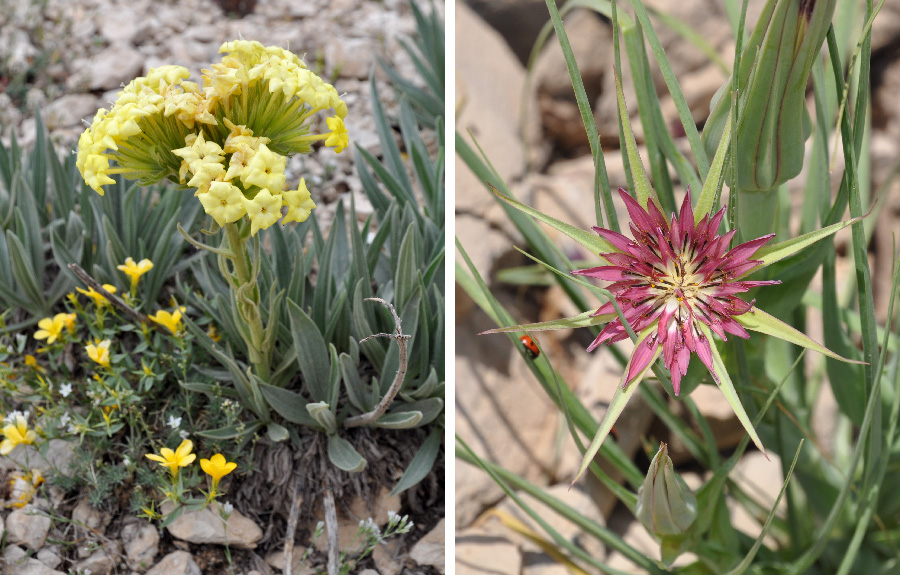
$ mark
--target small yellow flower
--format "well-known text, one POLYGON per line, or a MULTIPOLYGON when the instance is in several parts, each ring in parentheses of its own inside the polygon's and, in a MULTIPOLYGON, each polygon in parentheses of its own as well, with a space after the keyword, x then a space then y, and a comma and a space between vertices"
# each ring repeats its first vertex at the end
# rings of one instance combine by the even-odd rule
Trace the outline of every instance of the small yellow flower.
POLYGON ((95 344, 88 344, 85 348, 89 358, 102 366, 106 367, 110 367, 110 354, 109 349, 112 341, 108 339, 98 342, 95 344))
POLYGON ((170 472, 174 475, 178 472, 178 467, 185 467, 191 463, 196 459, 196 455, 191 453, 193 446, 192 441, 185 439, 174 452, 168 448, 161 448, 160 455, 152 454, 147 454, 144 456, 151 460, 159 462, 163 466, 169 468, 170 472))
MULTIPOLYGON (((80 288, 76 288, 77 291, 91 298, 98 307, 102 307, 111 305, 105 296, 91 288, 87 290, 80 288)), ((110 284, 103 284, 102 286, 109 294, 115 294, 117 290, 116 287, 110 284)))
POLYGON ((153 263, 148 259, 144 259, 137 263, 134 262, 133 258, 129 256, 126 259, 125 264, 116 267, 130 277, 131 283, 131 291, 132 293, 136 292, 138 281, 142 275, 153 269, 153 263))
POLYGON ((73 313, 60 314, 63 315, 63 321, 67 330, 70 334, 74 334, 76 329, 76 324, 77 314, 73 313))
POLYGON ((6 437, 0 444, 0 455, 8 455, 17 446, 21 444, 33 444, 37 438, 37 436, 34 430, 29 430, 27 426, 27 421, 23 415, 16 415, 16 423, 11 423, 5 426, 2 430, 2 435, 6 437))
POLYGON ((182 309, 177 309, 172 313, 162 310, 158 311, 155 315, 149 315, 148 317, 155 322, 165 327, 174 334, 176 334, 181 330, 182 309))
POLYGON ((260 144, 258 149, 248 163, 241 174, 241 181, 246 187, 251 185, 263 188, 280 192, 285 182, 285 170, 287 158, 270 150, 265 144, 260 144))
POLYGON ((289 190, 282 193, 283 203, 289 208, 282 222, 284 224, 291 222, 303 222, 308 218, 311 212, 316 206, 306 185, 305 179, 301 178, 299 182, 297 190, 289 190))
POLYGON ((30 354, 26 354, 25 359, 25 365, 34 369, 40 373, 46 373, 46 369, 39 365, 35 356, 30 354))
POLYGON ((221 478, 230 473, 238 466, 235 462, 227 462, 226 458, 221 454, 217 453, 209 459, 200 459, 200 465, 203 471, 212 477, 214 484, 217 484, 221 478))
POLYGON ((213 341, 218 343, 222 338, 221 334, 219 334, 217 329, 214 324, 210 324, 208 329, 207 334, 213 341))
POLYGON ((46 339, 48 344, 51 344, 61 337, 62 331, 66 326, 66 314, 57 314, 52 318, 47 318, 41 319, 38 323, 39 330, 36 331, 33 336, 37 340, 46 339))
POLYGON ((245 208, 251 223, 251 235, 255 235, 260 229, 265 229, 271 226, 281 217, 282 197, 280 194, 273 195, 269 190, 264 188, 258 192, 252 200, 246 199, 244 201, 245 208))
POLYGON ((325 142, 325 146, 334 147, 336 153, 342 152, 345 148, 349 146, 349 135, 342 118, 338 116, 326 118, 327 125, 332 130, 325 142))
POLYGON ((238 187, 228 182, 220 181, 213 181, 205 193, 200 193, 198 197, 207 213, 221 226, 239 220, 246 212, 244 201, 245 197, 238 187))

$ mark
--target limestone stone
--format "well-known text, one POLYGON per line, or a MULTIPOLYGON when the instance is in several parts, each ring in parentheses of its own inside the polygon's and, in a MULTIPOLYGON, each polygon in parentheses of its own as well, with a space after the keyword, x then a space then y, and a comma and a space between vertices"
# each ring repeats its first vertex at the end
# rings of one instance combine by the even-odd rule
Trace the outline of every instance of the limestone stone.
POLYGON ((495 575, 519 575, 522 563, 522 556, 517 546, 502 537, 479 528, 469 528, 457 534, 455 546, 455 575, 472 575, 488 573, 495 575))
MULTIPOLYGON (((219 507, 216 502, 201 510, 185 512, 166 527, 169 533, 177 539, 192 543, 211 543, 247 549, 253 549, 262 537, 263 533, 260 527, 252 520, 243 515, 237 510, 232 511, 226 523, 219 514, 219 507)), ((170 513, 174 507, 171 502, 163 503, 162 510, 164 514, 170 513)))
POLYGON ((8 541, 16 545, 21 545, 38 551, 43 545, 49 532, 52 522, 50 518, 34 504, 29 504, 11 512, 6 518, 6 528, 8 541))
POLYGON ((82 119, 91 119, 98 108, 98 100, 91 94, 67 94, 49 104, 43 112, 43 119, 49 129, 64 127, 80 124, 82 119))
POLYGON ((441 573, 445 573, 445 522, 443 518, 428 534, 417 542, 410 551, 410 559, 421 565, 426 565, 434 567, 441 573))
POLYGON ((174 551, 166 556, 148 571, 144 575, 202 575, 200 568, 194 560, 190 553, 183 551, 174 551))
POLYGON ((125 525, 122 529, 121 535, 127 562, 132 569, 145 569, 152 565, 159 550, 159 533, 155 526, 149 523, 134 521, 125 525))
POLYGON ((109 575, 115 568, 122 551, 122 545, 118 541, 112 540, 101 548, 96 550, 86 558, 76 563, 75 568, 82 572, 90 571, 91 575, 109 575))
POLYGON ((62 561, 61 557, 59 555, 59 550, 55 545, 50 547, 44 547, 36 554, 36 558, 42 563, 51 569, 54 569, 59 566, 62 561))
POLYGON ((29 557, 27 552, 17 545, 7 544, 3 557, 0 561, 0 566, 4 567, 0 571, 5 575, 66 575, 65 573, 56 570, 49 567, 34 557, 29 557))

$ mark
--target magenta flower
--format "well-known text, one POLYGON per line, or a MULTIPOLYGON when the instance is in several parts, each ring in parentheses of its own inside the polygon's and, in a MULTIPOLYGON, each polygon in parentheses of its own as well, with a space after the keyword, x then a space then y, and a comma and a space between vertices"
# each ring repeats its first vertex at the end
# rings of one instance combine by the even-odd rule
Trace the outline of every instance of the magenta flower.
MULTIPOLYGON (((755 239, 727 250, 736 230, 718 236, 717 230, 725 212, 724 207, 710 218, 707 214, 696 224, 688 190, 677 217, 674 213, 668 222, 654 201, 649 201, 647 211, 621 187, 619 193, 626 205, 632 220, 630 225, 634 240, 616 232, 598 227, 592 228, 619 251, 599 254, 610 264, 571 272, 612 282, 608 287, 624 316, 636 333, 655 326, 655 330, 636 347, 625 382, 630 383, 652 362, 660 345, 665 364, 671 373, 675 394, 679 394, 681 378, 687 370, 691 353, 695 353, 717 381, 710 341, 697 324, 702 323, 724 340, 731 334, 747 339, 750 334, 733 318, 752 310, 753 301, 747 302, 735 295, 758 286, 776 284, 780 281, 749 281, 740 280, 764 262, 750 257, 775 234, 755 239)), ((601 344, 624 340, 629 336, 620 319, 616 318, 608 323, 588 348, 589 352, 601 344)), ((616 314, 611 300, 599 308, 593 315, 616 314)))

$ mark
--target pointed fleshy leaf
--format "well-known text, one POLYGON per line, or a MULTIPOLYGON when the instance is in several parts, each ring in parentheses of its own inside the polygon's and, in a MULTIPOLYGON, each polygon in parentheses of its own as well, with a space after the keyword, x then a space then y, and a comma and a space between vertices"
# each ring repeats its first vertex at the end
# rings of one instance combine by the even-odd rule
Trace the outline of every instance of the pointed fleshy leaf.
POLYGON ((432 468, 439 452, 443 439, 443 430, 439 427, 433 427, 428 437, 416 453, 412 460, 407 467, 399 481, 393 488, 390 493, 391 496, 396 496, 418 483, 428 475, 432 468))
POLYGON ((329 435, 327 451, 330 461, 337 467, 345 471, 352 472, 360 472, 366 468, 366 461, 348 441, 336 435, 329 435))
POLYGON ((695 326, 699 328, 710 342, 714 370, 718 385, 735 414, 758 449, 765 455, 766 452, 739 398, 725 366, 720 355, 717 347, 714 342, 712 332, 706 325, 701 322, 695 322, 695 326))
POLYGON ((834 359, 849 363, 865 364, 865 362, 845 358, 833 352, 796 329, 761 310, 754 308, 748 312, 734 317, 737 322, 747 329, 773 336, 788 342, 816 351, 834 359))
POLYGON ((728 154, 731 139, 732 117, 732 113, 730 111, 722 133, 721 139, 715 153, 714 159, 707 177, 705 181, 700 195, 697 201, 694 211, 694 218, 695 224, 700 222, 704 217, 712 211, 714 201, 718 191, 721 189, 722 173, 725 161, 728 154))
MULTIPOLYGON (((631 359, 623 372, 622 377, 610 402, 606 412, 589 447, 586 451, 580 466, 570 486, 575 483, 589 466, 594 457, 609 434, 619 416, 645 376, 662 352, 662 346, 658 346, 652 359, 642 371, 635 376, 631 383, 626 384, 626 379, 631 363, 631 359)), ((643 331, 635 344, 636 348, 644 343, 655 329, 654 326, 643 331)))
POLYGON ((373 427, 377 427, 389 429, 408 429, 416 426, 421 421, 423 416, 421 412, 415 411, 407 411, 397 413, 385 414, 372 424, 373 427))
POLYGON ((335 433, 337 430, 337 422, 334 414, 328 404, 324 402, 318 402, 316 403, 307 403, 306 408, 310 416, 328 433, 335 433))
POLYGON ((578 315, 549 321, 505 327, 488 330, 480 333, 479 335, 498 333, 504 333, 522 331, 543 331, 573 328, 589 327, 607 323, 615 318, 615 313, 598 315, 594 316, 595 310, 589 310, 578 315))
POLYGON ((618 70, 614 66, 614 71, 617 94, 617 101, 620 120, 624 135, 627 153, 635 188, 634 192, 640 205, 646 207, 648 201, 651 196, 655 197, 655 193, 648 178, 638 151, 625 103, 621 80, 618 70))
POLYGON ((776 244, 762 247, 752 255, 750 259, 761 260, 761 264, 749 271, 744 276, 797 253, 804 248, 845 228, 865 218, 869 214, 832 225, 776 244))
POLYGON ((496 196, 500 199, 523 212, 547 224, 568 236, 583 246, 593 254, 609 253, 617 250, 611 243, 591 232, 586 231, 551 217, 504 194, 492 185, 488 184, 496 196))
POLYGON ((287 440, 289 438, 289 434, 288 430, 284 427, 274 422, 270 422, 267 426, 267 435, 269 439, 276 443, 287 440))

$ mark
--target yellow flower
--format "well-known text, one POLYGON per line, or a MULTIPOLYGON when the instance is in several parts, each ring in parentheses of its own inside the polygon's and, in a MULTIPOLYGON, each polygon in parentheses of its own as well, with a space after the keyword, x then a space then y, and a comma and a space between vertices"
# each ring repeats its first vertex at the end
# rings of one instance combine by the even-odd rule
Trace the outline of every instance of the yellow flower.
POLYGON ((255 186, 280 192, 285 182, 285 170, 287 158, 270 150, 265 144, 261 144, 241 173, 241 182, 246 186, 255 186))
POLYGON ((219 482, 220 479, 234 470, 238 465, 234 462, 227 462, 225 457, 221 454, 217 453, 209 459, 200 459, 200 465, 203 471, 212 477, 214 484, 219 482))
MULTIPOLYGON (((91 298, 98 307, 101 307, 111 305, 105 296, 91 288, 87 290, 80 288, 76 288, 77 291, 91 298)), ((110 284, 103 284, 102 287, 111 294, 115 294, 117 290, 116 287, 110 284)))
POLYGON ((148 317, 155 322, 169 329, 173 334, 177 334, 181 328, 182 311, 177 309, 172 313, 162 310, 158 311, 155 315, 149 315, 148 317))
POLYGON ((218 343, 222 338, 221 334, 219 334, 217 329, 214 324, 210 324, 208 329, 207 334, 213 341, 218 343))
POLYGON ((326 118, 327 125, 332 131, 325 141, 325 145, 331 147, 335 147, 335 152, 339 153, 349 146, 349 135, 347 131, 342 118, 338 116, 326 118))
POLYGON ((77 315, 74 313, 59 314, 63 316, 63 321, 67 330, 70 334, 74 334, 76 329, 76 323, 77 315))
POLYGON ((268 189, 262 189, 252 200, 244 199, 244 205, 251 222, 251 235, 255 235, 259 229, 266 229, 276 222, 281 216, 282 198, 280 194, 272 195, 268 189))
MULTIPOLYGON (((36 331, 33 336, 37 340, 46 339, 48 344, 51 344, 61 337, 62 331, 67 325, 66 319, 68 314, 57 314, 52 318, 47 318, 41 319, 38 323, 39 330, 36 331)), ((73 321, 73 329, 74 327, 74 319, 73 321)))
POLYGON ((27 421, 23 415, 16 415, 16 422, 8 424, 2 429, 2 433, 5 438, 0 444, 0 455, 8 455, 17 446, 21 444, 33 444, 37 438, 35 431, 27 429, 27 421))
POLYGON ((130 277, 131 283, 131 290, 133 294, 136 290, 138 282, 141 276, 153 268, 153 264, 150 260, 145 258, 138 263, 134 262, 133 258, 129 256, 126 259, 125 264, 116 267, 130 277))
POLYGON ((89 344, 85 347, 88 357, 95 362, 105 367, 110 367, 110 355, 109 348, 111 344, 111 340, 107 339, 93 344, 89 344))
POLYGON ((244 203, 244 196, 240 189, 228 182, 214 181, 209 187, 208 191, 198 195, 206 213, 213 217, 220 226, 239 220, 247 212, 244 203))
POLYGON ((185 439, 174 452, 168 448, 161 448, 160 455, 152 454, 147 454, 144 456, 151 460, 159 462, 163 466, 169 468, 171 473, 174 475, 178 472, 178 468, 187 466, 195 460, 196 455, 191 453, 193 446, 192 441, 185 439))
POLYGON ((297 190, 289 190, 282 193, 283 204, 289 208, 282 222, 284 224, 291 222, 302 222, 306 220, 316 205, 313 201, 305 183, 305 179, 301 178, 299 182, 297 190))
POLYGON ((26 354, 25 359, 25 365, 32 368, 41 373, 46 373, 46 369, 39 365, 34 355, 26 354))

